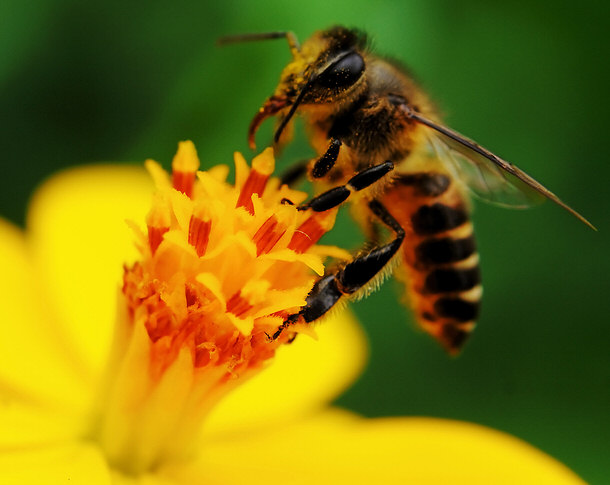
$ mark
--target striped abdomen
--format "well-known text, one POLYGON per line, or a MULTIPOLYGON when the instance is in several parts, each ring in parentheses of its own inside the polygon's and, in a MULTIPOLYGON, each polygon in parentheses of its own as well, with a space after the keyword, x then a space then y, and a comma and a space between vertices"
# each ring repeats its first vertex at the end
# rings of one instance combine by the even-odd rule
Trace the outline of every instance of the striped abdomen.
POLYGON ((474 327, 478 315, 482 290, 480 282, 479 260, 468 209, 468 204, 457 183, 446 174, 439 171, 400 174, 383 197, 383 202, 407 233, 402 247, 403 255, 404 276, 409 292, 409 296, 418 322, 423 329, 432 335, 451 353, 457 353, 474 327))

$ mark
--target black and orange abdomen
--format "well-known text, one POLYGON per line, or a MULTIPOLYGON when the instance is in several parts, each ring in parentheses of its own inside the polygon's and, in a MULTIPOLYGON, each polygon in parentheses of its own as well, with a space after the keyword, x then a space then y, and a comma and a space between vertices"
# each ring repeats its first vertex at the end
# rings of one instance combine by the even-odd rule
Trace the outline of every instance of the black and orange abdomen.
POLYGON ((403 268, 397 275, 406 282, 409 299, 419 324, 424 330, 433 336, 452 354, 458 353, 473 327, 478 316, 482 289, 480 279, 479 260, 467 201, 458 183, 445 173, 439 170, 398 175, 382 197, 383 203, 407 232, 402 246, 403 268))

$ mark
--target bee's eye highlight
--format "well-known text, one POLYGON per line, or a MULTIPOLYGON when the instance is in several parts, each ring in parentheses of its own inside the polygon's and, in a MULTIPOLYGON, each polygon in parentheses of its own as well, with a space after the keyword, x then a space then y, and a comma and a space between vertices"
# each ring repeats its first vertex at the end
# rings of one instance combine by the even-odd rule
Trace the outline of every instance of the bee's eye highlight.
POLYGON ((363 73, 365 68, 365 64, 363 59, 357 52, 352 52, 340 58, 337 62, 332 64, 327 68, 317 77, 316 82, 323 87, 334 88, 348 87, 356 83, 363 73))

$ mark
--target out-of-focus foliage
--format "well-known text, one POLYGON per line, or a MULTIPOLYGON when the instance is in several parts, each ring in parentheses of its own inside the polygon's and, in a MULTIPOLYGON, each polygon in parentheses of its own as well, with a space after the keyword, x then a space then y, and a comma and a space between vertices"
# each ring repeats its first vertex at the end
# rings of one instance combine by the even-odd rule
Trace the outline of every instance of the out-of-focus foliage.
MULTIPOLYGON (((610 450, 610 351, 610 313, 608 183, 610 176, 607 145, 609 8, 603 1, 587 0, 576 3, 542 1, 381 1, 223 2, 82 2, 70 0, 7 1, 0 6, 2 41, 0 45, 0 141, 3 175, 0 179, 0 214, 23 224, 28 196, 43 178, 63 167, 94 161, 170 160, 179 139, 193 139, 205 165, 230 161, 234 150, 246 150, 247 122, 272 90, 290 53, 282 41, 217 47, 214 39, 229 33, 292 29, 303 39, 315 30, 339 23, 367 29, 377 50, 406 62, 446 114, 448 123, 533 174, 600 228, 596 234, 550 203, 530 211, 507 211, 477 203, 475 217, 485 285, 484 311, 477 331, 461 357, 449 360, 428 337, 414 330, 409 312, 397 304, 400 287, 393 283, 354 307, 371 338, 373 361, 359 383, 340 399, 340 404, 368 415, 430 415, 474 421, 516 434, 560 459, 591 483, 604 483, 610 475, 604 460, 610 450)), ((347 218, 340 220, 332 241, 355 248, 362 239, 347 218)), ((302 136, 282 156, 281 167, 310 153, 302 136)), ((270 140, 270 124, 257 137, 261 147, 270 140)))

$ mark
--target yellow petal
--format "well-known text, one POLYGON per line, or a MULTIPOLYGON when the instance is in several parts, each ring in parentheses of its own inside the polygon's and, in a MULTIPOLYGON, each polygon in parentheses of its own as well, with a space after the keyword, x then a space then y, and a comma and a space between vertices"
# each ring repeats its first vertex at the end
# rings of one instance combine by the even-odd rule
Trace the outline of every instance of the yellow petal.
POLYGON ((135 476, 122 474, 112 469, 112 485, 192 485, 189 483, 185 483, 179 482, 174 479, 169 479, 161 477, 156 474, 148 474, 135 476))
POLYGON ((30 263, 24 234, 21 230, 7 222, 0 220, 0 266, 2 273, 0 280, 0 377, 0 395, 7 399, 17 396, 46 402, 51 401, 60 406, 83 408, 88 398, 88 387, 79 372, 72 357, 54 331, 54 321, 47 312, 38 279, 30 263))
POLYGON ((83 435, 87 421, 67 412, 52 411, 31 405, 27 405, 14 401, 3 402, 0 408, 0 450, 18 449, 28 447, 39 447, 45 444, 64 443, 83 435))
POLYGON ((110 471, 103 457, 97 448, 92 445, 81 443, 69 444, 37 449, 11 451, 0 454, 0 483, 14 485, 67 485, 112 485, 110 471))
POLYGON ((360 327, 348 310, 341 312, 336 312, 315 327, 318 335, 318 341, 302 334, 291 344, 278 349, 277 355, 268 368, 237 388, 220 402, 206 421, 207 434, 225 432, 257 426, 266 426, 272 422, 274 427, 280 422, 293 419, 319 408, 334 399, 350 386, 362 370, 367 356, 367 346, 366 339, 360 327))
POLYGON ((241 484, 246 476, 248 485, 299 484, 423 484, 495 484, 584 484, 574 473, 552 458, 517 438, 482 426, 461 422, 427 418, 402 418, 364 419, 343 411, 331 410, 312 418, 289 426, 269 426, 264 433, 235 434, 222 441, 209 443, 202 451, 200 460, 190 468, 184 467, 163 470, 163 474, 174 475, 192 483, 241 484))
POLYGON ((152 185, 147 174, 140 167, 101 165, 73 169, 57 175, 44 184, 35 195, 28 215, 28 229, 40 281, 48 289, 51 308, 60 325, 57 329, 79 353, 83 363, 96 375, 101 368, 109 348, 116 308, 116 292, 121 283, 123 262, 135 259, 136 255, 132 234, 124 220, 128 219, 142 221, 149 208, 152 185))

